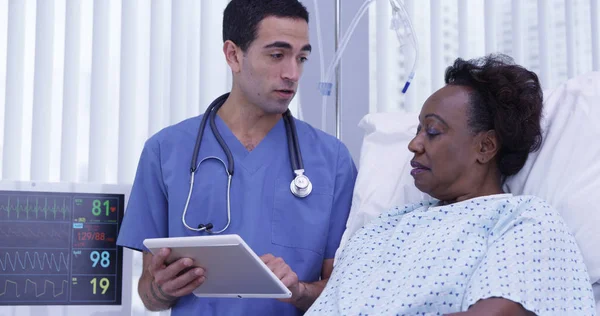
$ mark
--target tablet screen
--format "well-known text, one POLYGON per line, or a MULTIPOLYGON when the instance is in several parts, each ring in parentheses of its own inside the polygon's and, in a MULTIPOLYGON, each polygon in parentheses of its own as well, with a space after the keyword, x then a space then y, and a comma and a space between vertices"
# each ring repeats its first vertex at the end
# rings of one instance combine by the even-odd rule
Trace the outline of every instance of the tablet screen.
POLYGON ((234 234, 223 235, 146 239, 143 244, 154 253, 161 248, 171 248, 171 254, 169 260, 176 260, 180 258, 192 258, 197 265, 205 268, 206 281, 194 291, 195 295, 201 297, 226 297, 249 298, 291 298, 291 293, 243 240, 240 236, 234 234))

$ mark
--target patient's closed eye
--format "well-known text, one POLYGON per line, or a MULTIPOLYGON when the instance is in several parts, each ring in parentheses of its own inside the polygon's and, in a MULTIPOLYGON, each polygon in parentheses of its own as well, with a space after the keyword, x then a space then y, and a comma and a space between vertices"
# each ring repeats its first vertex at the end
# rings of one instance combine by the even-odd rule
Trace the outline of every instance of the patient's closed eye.
POLYGON ((429 128, 428 130, 427 128, 427 133, 430 138, 434 137, 440 134, 441 132, 435 129, 431 128, 429 128))
MULTIPOLYGON (((426 129, 426 133, 429 138, 432 138, 442 133, 438 130, 430 127, 426 129)), ((417 128, 416 135, 417 135, 421 132, 422 128, 420 124, 417 128)))

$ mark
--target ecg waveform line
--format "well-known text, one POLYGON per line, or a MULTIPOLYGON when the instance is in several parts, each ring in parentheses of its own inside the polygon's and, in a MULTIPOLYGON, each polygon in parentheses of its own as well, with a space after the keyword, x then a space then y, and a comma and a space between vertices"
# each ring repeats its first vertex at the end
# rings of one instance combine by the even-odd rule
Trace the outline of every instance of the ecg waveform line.
POLYGON ((58 198, 50 198, 52 200, 49 204, 48 197, 41 198, 39 197, 31 198, 27 197, 24 201, 19 198, 13 199, 12 203, 10 195, 5 205, 0 205, 0 212, 6 212, 7 219, 11 219, 11 214, 14 214, 14 219, 30 219, 34 220, 39 219, 51 219, 56 220, 58 215, 58 220, 66 220, 70 219, 71 203, 70 198, 66 197, 62 198, 62 201, 57 202, 58 198))
POLYGON ((27 294, 28 290, 33 292, 32 287, 35 291, 35 297, 39 297, 45 295, 47 290, 48 284, 51 284, 53 289, 52 292, 54 298, 64 294, 65 285, 66 283, 68 287, 68 283, 65 279, 61 283, 61 288, 59 293, 57 295, 57 291, 56 284, 53 282, 48 280, 44 280, 43 292, 41 293, 38 292, 38 283, 29 279, 26 279, 23 293, 19 293, 19 285, 17 282, 10 280, 6 280, 4 286, 4 291, 0 293, 0 297, 5 295, 7 293, 9 284, 14 284, 15 292, 15 296, 19 297, 23 294, 27 294), (30 283, 33 286, 29 286, 30 283))
POLYGON ((4 256, 4 260, 0 255, 0 267, 4 272, 10 267, 14 273, 19 266, 24 270, 29 268, 33 270, 38 269, 43 271, 47 265, 51 271, 53 267, 57 272, 61 272, 61 267, 64 266, 63 270, 68 271, 69 257, 68 253, 66 256, 61 252, 57 259, 53 253, 49 255, 46 252, 42 255, 35 251, 32 255, 27 251, 24 255, 22 260, 20 253, 16 251, 14 258, 7 252, 4 256))
POLYGON ((16 237, 23 237, 28 238, 32 237, 36 238, 55 239, 60 239, 69 238, 70 232, 65 230, 55 231, 57 230, 52 229, 49 231, 42 230, 36 231, 30 228, 14 229, 12 227, 7 230, 0 228, 0 236, 6 236, 7 238, 16 237))

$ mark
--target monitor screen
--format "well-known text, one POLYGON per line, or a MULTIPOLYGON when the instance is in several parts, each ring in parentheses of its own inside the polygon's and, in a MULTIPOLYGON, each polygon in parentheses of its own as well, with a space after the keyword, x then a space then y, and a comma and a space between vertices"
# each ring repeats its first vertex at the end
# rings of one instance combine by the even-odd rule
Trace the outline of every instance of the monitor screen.
POLYGON ((124 211, 125 196, 121 194, 110 194, 19 191, 0 191, 0 305, 121 305, 122 285, 123 249, 115 245, 124 211))

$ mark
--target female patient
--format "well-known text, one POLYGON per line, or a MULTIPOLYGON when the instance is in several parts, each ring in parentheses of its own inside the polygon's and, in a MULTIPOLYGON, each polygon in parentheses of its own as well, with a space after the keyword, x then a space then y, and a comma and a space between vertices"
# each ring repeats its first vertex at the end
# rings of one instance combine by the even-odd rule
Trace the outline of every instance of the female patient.
POLYGON ((306 315, 439 315, 443 314, 464 315, 595 315, 594 301, 588 275, 575 240, 556 211, 541 199, 531 196, 516 196, 502 192, 502 179, 518 172, 526 161, 529 153, 539 148, 542 138, 540 123, 542 108, 542 94, 537 76, 502 56, 490 56, 479 60, 467 61, 459 59, 446 71, 445 86, 429 97, 422 108, 416 135, 409 145, 409 150, 414 153, 411 174, 418 189, 432 196, 435 200, 393 209, 356 232, 340 254, 328 285, 306 315))

